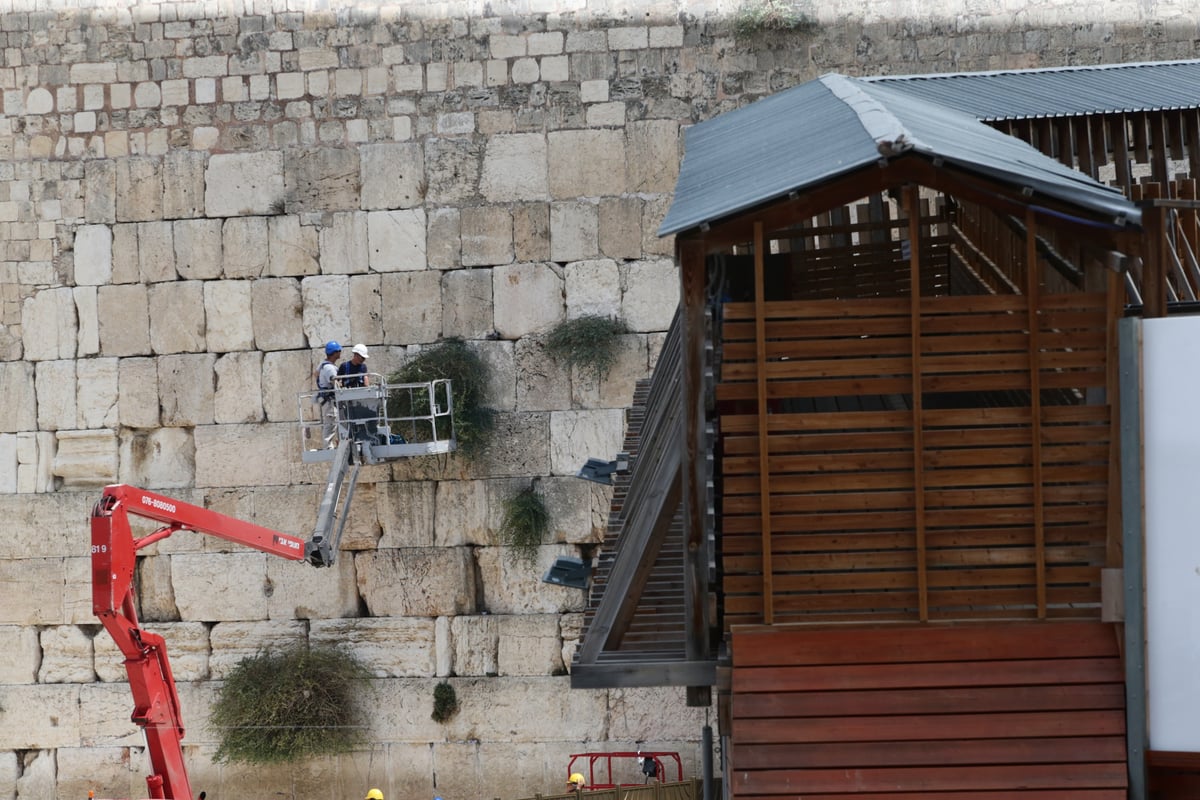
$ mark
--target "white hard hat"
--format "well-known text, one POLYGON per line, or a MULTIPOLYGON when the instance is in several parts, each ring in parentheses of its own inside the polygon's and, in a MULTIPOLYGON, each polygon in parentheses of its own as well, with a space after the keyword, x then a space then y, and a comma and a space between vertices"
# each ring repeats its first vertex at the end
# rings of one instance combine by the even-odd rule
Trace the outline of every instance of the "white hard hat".
POLYGON ((368 350, 365 344, 359 343, 353 346, 352 353, 359 356, 365 360, 369 358, 368 350))

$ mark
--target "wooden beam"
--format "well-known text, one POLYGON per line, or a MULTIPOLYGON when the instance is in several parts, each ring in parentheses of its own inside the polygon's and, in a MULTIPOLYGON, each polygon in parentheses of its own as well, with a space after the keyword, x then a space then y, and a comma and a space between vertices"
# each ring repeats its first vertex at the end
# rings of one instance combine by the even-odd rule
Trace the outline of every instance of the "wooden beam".
POLYGON ((1143 300, 1143 316, 1147 318, 1164 317, 1167 312, 1167 289, 1165 273, 1166 267, 1165 244, 1165 227, 1167 215, 1163 206, 1150 204, 1143 207, 1143 227, 1145 231, 1142 268, 1143 274, 1142 296, 1143 300))
POLYGON ((765 300, 765 252, 766 242, 762 222, 756 222, 754 227, 755 313, 755 326, 759 465, 759 490, 761 523, 763 623, 770 625, 774 622, 773 603, 773 571, 771 547, 770 479, 766 363, 765 300))
POLYGON ((677 661, 610 662, 593 664, 576 664, 572 667, 570 684, 572 689, 589 689, 676 686, 711 686, 717 683, 717 661, 690 661, 677 661))
POLYGON ((912 367, 912 400, 914 492, 917 579, 919 620, 925 623, 929 618, 927 555, 925 537, 924 451, 922 418, 923 412, 921 353, 921 299, 920 214, 918 186, 910 184, 904 188, 905 205, 908 216, 908 232, 910 255, 910 340, 912 367))
MULTIPOLYGON (((678 260, 680 265, 682 329, 682 389, 680 401, 683 405, 682 479, 684 594, 686 653, 688 660, 702 660, 709 656, 709 630, 707 521, 708 449, 705 410, 706 406, 705 363, 704 356, 709 335, 705 325, 707 275, 705 249, 701 242, 685 241, 678 245, 678 260)), ((688 705, 700 704, 708 694, 710 681, 699 684, 689 684, 688 705)))
POLYGON ((1037 247, 1037 220, 1031 209, 1026 215, 1026 288, 1029 337, 1031 425, 1033 503, 1037 615, 1040 620, 1046 618, 1046 561, 1043 478, 1042 461, 1041 391, 1040 368, 1041 363, 1039 305, 1040 287, 1037 247))

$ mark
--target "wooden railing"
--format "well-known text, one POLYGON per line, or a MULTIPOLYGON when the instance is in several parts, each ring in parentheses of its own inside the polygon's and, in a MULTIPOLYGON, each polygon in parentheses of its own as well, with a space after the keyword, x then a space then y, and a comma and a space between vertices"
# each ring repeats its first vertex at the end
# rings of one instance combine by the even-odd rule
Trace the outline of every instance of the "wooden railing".
POLYGON ((1032 327, 1027 296, 936 297, 923 300, 914 324, 908 298, 766 303, 766 360, 757 362, 753 303, 728 303, 723 309, 722 365, 717 394, 722 440, 722 564, 726 627, 742 623, 847 620, 921 620, 987 618, 1099 617, 1100 568, 1105 564, 1110 465, 1116 454, 1108 392, 1107 309, 1102 293, 1041 296, 1032 327), (759 430, 758 370, 766 375, 766 430, 759 430), (767 446, 767 492, 762 492, 759 452, 767 446))
MULTIPOLYGON (((607 789, 587 790, 562 794, 537 794, 530 798, 522 798, 522 800, 700 800, 702 796, 702 783, 699 777, 679 782, 655 782, 643 785, 634 784, 622 785, 607 789)), ((719 783, 713 796, 720 796, 719 783)))

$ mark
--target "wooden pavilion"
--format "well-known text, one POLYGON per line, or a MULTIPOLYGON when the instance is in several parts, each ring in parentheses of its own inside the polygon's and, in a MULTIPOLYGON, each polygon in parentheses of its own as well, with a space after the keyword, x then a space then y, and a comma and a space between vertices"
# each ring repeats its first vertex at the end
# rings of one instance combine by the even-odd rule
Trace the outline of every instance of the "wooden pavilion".
POLYGON ((831 74, 697 126, 690 132, 674 204, 659 233, 675 235, 682 287, 680 309, 652 378, 640 387, 628 416, 628 471, 618 474, 608 537, 595 570, 584 637, 572 668, 573 686, 687 685, 689 704, 717 702, 727 794, 733 798, 832 800, 1185 797, 1187 758, 1152 760, 1147 787, 1144 708, 1130 685, 1122 612, 1123 538, 1118 321, 1130 313, 1157 316, 1196 298, 1200 277, 1195 181, 1200 172, 1200 95, 1188 107, 1081 100, 1061 118, 1042 118, 1021 103, 1050 102, 1064 80, 1077 82, 1076 100, 1105 81, 1131 96, 1197 85, 1200 62, 971 75, 930 89, 920 78, 859 80, 831 74), (978 109, 979 81, 992 83, 987 97, 1008 111, 991 116, 978 109))

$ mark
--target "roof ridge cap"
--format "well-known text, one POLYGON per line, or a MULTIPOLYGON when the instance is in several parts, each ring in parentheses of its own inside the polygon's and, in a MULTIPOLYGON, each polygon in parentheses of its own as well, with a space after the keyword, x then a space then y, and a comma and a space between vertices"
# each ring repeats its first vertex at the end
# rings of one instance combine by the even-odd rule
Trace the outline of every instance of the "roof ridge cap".
POLYGON ((884 104, 869 94, 856 79, 837 73, 827 73, 818 79, 832 95, 839 99, 854 112, 867 135, 873 139, 880 154, 886 158, 898 155, 918 147, 928 149, 921 141, 916 138, 884 104))

